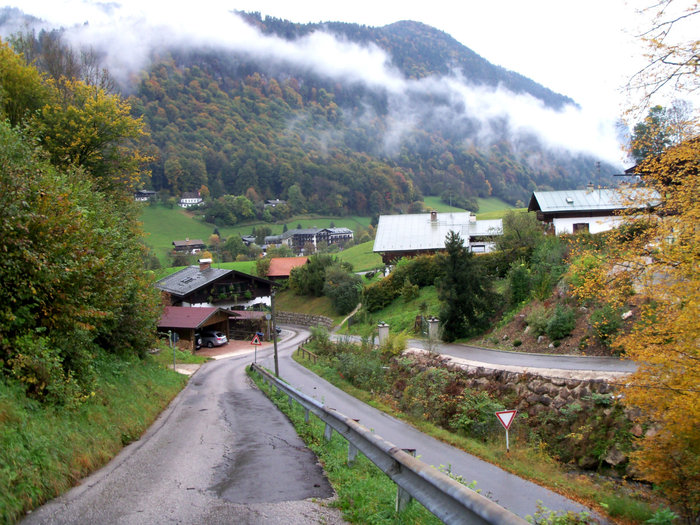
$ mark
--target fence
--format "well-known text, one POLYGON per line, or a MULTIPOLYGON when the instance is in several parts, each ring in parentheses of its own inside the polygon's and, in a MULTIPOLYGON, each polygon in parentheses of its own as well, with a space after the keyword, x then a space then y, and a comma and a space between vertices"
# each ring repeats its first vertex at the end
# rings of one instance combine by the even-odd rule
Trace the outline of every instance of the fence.
POLYGON ((326 424, 324 438, 329 441, 334 430, 348 441, 348 463, 353 464, 358 452, 362 453, 398 485, 396 508, 401 511, 413 497, 446 524, 469 524, 526 525, 526 521, 414 457, 409 453, 376 435, 352 419, 332 409, 328 409, 317 401, 280 380, 256 364, 251 364, 251 369, 258 373, 263 380, 287 395, 291 406, 294 400, 304 408, 306 422, 311 412, 326 424))

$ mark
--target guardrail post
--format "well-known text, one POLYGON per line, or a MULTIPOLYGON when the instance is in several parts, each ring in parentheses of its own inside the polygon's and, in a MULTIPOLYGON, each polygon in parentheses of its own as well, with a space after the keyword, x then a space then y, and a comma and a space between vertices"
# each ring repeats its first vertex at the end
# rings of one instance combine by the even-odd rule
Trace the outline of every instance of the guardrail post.
POLYGON ((351 466, 353 465, 356 459, 358 451, 357 447, 354 445, 349 441, 348 442, 348 456, 347 463, 350 467, 351 466))
POLYGON ((309 417, 310 411, 307 409, 305 409, 305 412, 304 417, 305 423, 309 423, 309 417))
MULTIPOLYGON (((397 485, 396 506, 396 512, 400 512, 406 509, 406 508, 413 498, 408 491, 397 485)), ((414 457, 416 457, 416 449, 403 449, 403 451, 410 454, 414 457)))
POLYGON ((293 405, 293 397, 290 395, 288 395, 288 401, 289 407, 292 407, 293 405))
POLYGON ((327 423, 325 423, 324 437, 326 441, 330 441, 332 437, 333 428, 327 423))

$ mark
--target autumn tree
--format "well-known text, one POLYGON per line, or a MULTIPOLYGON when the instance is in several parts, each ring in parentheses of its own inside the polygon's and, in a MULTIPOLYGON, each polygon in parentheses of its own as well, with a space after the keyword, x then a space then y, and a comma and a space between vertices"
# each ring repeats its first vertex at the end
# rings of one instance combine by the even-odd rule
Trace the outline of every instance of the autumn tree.
POLYGON ((637 169, 649 191, 648 202, 657 206, 629 210, 622 227, 609 233, 604 246, 577 251, 571 268, 580 278, 574 291, 579 298, 592 302, 605 298, 607 304, 618 306, 633 302, 639 306, 639 314, 630 332, 621 334, 612 343, 640 367, 620 384, 624 402, 638 414, 638 421, 648 430, 638 441, 638 449, 632 454, 632 461, 645 478, 659 487, 667 497, 682 509, 687 523, 695 523, 700 517, 700 364, 700 237, 700 138, 696 137, 642 162, 637 169))
POLYGON ((693 31, 700 9, 696 0, 661 0, 648 3, 646 7, 639 9, 640 13, 649 17, 649 24, 640 30, 641 43, 646 47, 648 60, 645 66, 633 75, 628 84, 628 89, 635 95, 640 95, 640 102, 634 109, 646 108, 652 106, 651 102, 656 96, 665 92, 676 93, 691 93, 698 89, 697 75, 700 64, 700 41, 695 38, 697 31, 693 31))
POLYGON ((141 152, 139 142, 145 135, 143 122, 130 116, 130 105, 118 96, 109 94, 98 88, 76 81, 63 80, 57 83, 49 83, 55 93, 60 93, 52 102, 42 107, 30 124, 31 134, 38 138, 40 144, 50 155, 53 164, 65 168, 71 166, 82 167, 90 173, 101 189, 114 193, 127 193, 133 190, 145 175, 143 168, 150 159, 141 152))

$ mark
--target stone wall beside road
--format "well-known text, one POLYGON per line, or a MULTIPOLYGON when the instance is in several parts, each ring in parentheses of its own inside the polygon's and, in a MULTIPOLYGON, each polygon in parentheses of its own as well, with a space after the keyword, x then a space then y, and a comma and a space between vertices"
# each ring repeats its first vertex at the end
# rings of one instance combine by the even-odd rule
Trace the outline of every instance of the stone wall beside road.
POLYGON ((284 324, 308 327, 317 326, 322 326, 329 329, 333 326, 333 320, 328 317, 317 315, 304 314, 293 312, 277 311, 275 320, 277 324, 284 324))

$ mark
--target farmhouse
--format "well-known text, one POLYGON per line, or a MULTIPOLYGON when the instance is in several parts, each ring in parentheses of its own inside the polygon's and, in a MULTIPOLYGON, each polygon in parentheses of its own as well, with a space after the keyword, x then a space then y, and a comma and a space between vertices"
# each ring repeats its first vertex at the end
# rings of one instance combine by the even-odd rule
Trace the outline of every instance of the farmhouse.
POLYGON ((585 190, 570 190, 534 192, 529 202, 528 211, 536 211, 538 220, 545 223, 552 232, 557 235, 582 232, 597 233, 607 231, 618 226, 624 218, 619 215, 621 211, 632 209, 644 209, 657 206, 660 202, 660 197, 657 192, 644 188, 636 188, 630 187, 606 189, 595 189, 590 187, 585 190))
POLYGON ((178 203, 179 207, 188 208, 192 206, 195 206, 203 202, 203 200, 199 194, 199 193, 190 192, 186 192, 182 194, 182 195, 178 203))
POLYGON ((138 202, 145 202, 150 200, 156 196, 156 192, 151 190, 136 190, 134 193, 134 200, 138 202))
POLYGON ((202 240, 198 239, 190 239, 188 238, 184 240, 177 240, 172 242, 173 248, 175 252, 182 253, 195 254, 202 250, 206 247, 202 240))
POLYGON ((248 307, 260 303, 269 304, 269 297, 275 282, 234 270, 229 269, 211 268, 211 259, 201 259, 197 265, 187 267, 157 281, 155 285, 162 292, 164 303, 173 306, 194 306, 203 307, 216 306, 229 307, 235 305, 248 307))
POLYGON ((469 250, 475 253, 491 252, 494 248, 493 237, 502 234, 502 220, 476 220, 476 217, 468 212, 460 213, 442 213, 432 212, 428 214, 382 215, 379 219, 373 251, 381 254, 384 264, 390 264, 402 257, 435 253, 444 250, 446 236, 451 231, 458 233, 469 250))

